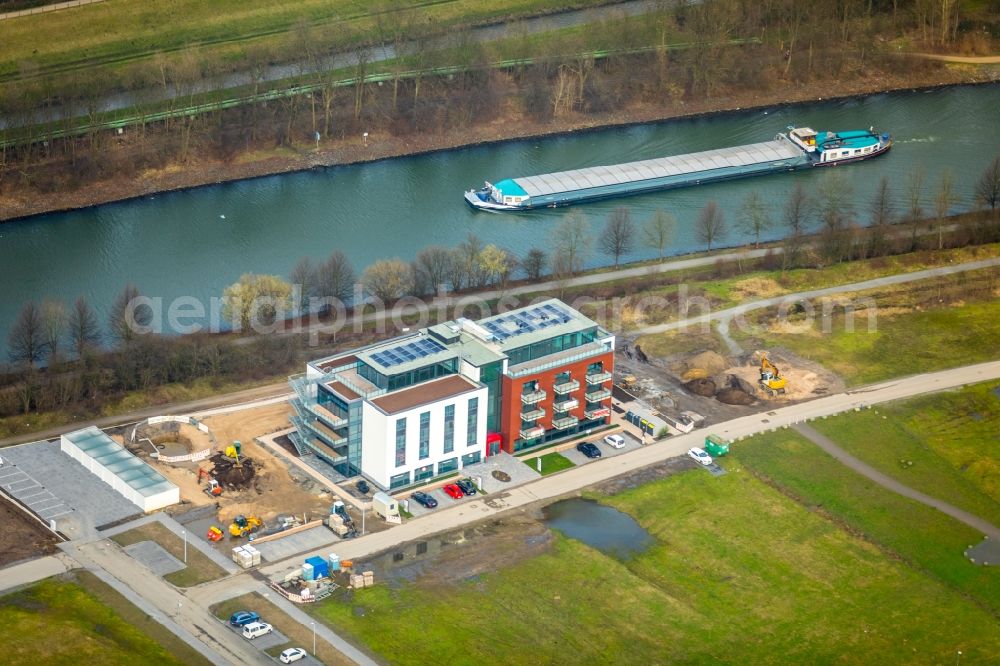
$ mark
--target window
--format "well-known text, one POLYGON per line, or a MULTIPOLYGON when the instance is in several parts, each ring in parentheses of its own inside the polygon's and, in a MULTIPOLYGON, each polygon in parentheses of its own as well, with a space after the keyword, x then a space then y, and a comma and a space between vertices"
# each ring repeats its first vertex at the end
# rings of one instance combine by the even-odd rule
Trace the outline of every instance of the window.
POLYGON ((443 452, 448 453, 452 452, 454 448, 454 427, 455 405, 446 405, 445 410, 444 437, 443 452))
POLYGON ((479 452, 467 454, 462 456, 462 461, 463 467, 466 466, 476 464, 480 462, 481 456, 479 452))
POLYGON ((467 444, 470 446, 476 445, 477 441, 478 421, 478 397, 469 398, 468 405, 467 432, 467 444))
POLYGON ((396 421, 396 452, 395 463, 397 467, 406 465, 406 418, 401 418, 396 421))
POLYGON ((408 485, 410 484, 410 473, 406 472, 398 475, 396 475, 390 478, 390 489, 392 489, 408 485))
POLYGON ((454 457, 438 463, 438 475, 441 475, 455 471, 458 467, 458 458, 454 457))
POLYGON ((433 475, 434 465, 427 465, 422 467, 418 468, 414 471, 414 482, 418 482, 427 479, 431 478, 433 475))
POLYGON ((430 431, 430 411, 421 414, 420 421, 419 459, 423 460, 429 457, 430 431))

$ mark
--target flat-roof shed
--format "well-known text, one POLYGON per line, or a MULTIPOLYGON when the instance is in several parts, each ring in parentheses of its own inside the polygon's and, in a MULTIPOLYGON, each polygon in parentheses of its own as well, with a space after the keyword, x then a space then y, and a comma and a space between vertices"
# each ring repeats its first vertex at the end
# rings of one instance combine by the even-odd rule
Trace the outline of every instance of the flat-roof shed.
POLYGON ((147 513, 180 502, 179 488, 147 464, 136 457, 94 425, 90 427, 60 436, 60 450, 73 458, 123 496, 147 513))

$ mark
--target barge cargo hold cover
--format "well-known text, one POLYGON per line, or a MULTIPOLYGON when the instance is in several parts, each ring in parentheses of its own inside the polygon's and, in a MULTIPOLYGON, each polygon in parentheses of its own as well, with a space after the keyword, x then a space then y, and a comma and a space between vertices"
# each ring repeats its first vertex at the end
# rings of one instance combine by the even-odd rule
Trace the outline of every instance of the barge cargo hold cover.
POLYGON ((791 129, 790 134, 779 134, 771 141, 607 166, 598 166, 534 176, 506 179, 493 184, 487 182, 481 190, 465 192, 465 199, 473 208, 498 211, 563 206, 571 204, 777 172, 865 159, 886 152, 892 144, 889 134, 876 134, 874 130, 840 133, 818 133, 808 128, 791 129))

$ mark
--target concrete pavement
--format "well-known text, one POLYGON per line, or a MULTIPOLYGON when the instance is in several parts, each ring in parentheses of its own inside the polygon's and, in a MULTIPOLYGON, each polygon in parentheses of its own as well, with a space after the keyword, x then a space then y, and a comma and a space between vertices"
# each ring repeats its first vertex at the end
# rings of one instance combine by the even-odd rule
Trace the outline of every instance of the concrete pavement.
POLYGON ((830 439, 807 424, 801 423, 792 427, 843 464, 880 485, 896 493, 936 509, 966 524, 992 539, 1000 541, 1000 529, 983 519, 943 501, 913 489, 895 479, 884 474, 856 457, 845 451, 830 439))
POLYGON ((61 574, 75 567, 76 563, 66 555, 62 553, 39 558, 13 565, 0 570, 0 595, 8 590, 42 580, 49 577, 61 574))

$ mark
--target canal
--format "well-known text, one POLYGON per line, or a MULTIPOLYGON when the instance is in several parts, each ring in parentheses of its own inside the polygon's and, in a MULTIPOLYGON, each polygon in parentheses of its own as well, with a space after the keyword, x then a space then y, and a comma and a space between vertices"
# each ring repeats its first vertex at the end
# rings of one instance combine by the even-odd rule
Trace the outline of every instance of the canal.
MULTIPOLYGON (((184 295, 208 301, 245 272, 287 274, 300 256, 321 259, 337 248, 347 253, 359 270, 381 257, 412 259, 421 248, 434 244, 455 245, 470 233, 522 255, 533 247, 548 248, 551 231, 566 209, 497 214, 471 211, 462 200, 463 191, 489 180, 634 160, 767 140, 793 122, 819 129, 867 128, 870 124, 893 134, 897 143, 889 155, 864 163, 651 194, 582 206, 596 235, 614 207, 627 206, 639 224, 660 208, 678 217, 676 237, 668 252, 678 254, 700 249, 692 228, 698 211, 708 200, 718 201, 732 228, 741 200, 751 191, 761 192, 775 219, 788 192, 797 181, 813 192, 837 176, 853 194, 859 223, 866 222, 868 201, 881 175, 889 176, 900 212, 904 207, 907 176, 917 168, 923 170, 926 186, 925 209, 931 209, 934 190, 945 169, 955 176, 956 210, 971 209, 975 182, 1000 149, 1000 85, 874 95, 867 98, 820 102, 519 141, 211 186, 79 211, 42 216, 0 225, 0 261, 4 287, 0 305, 0 346, 22 302, 49 297, 71 301, 82 294, 104 312, 125 283, 135 283, 144 294, 169 299, 184 295)), ((627 260, 653 257, 656 250, 639 245, 627 260)), ((593 267, 611 262, 594 251, 586 263, 593 267)), ((747 240, 731 228, 726 244, 737 245, 747 240)), ((779 239, 783 229, 775 227, 768 236, 779 239)))

